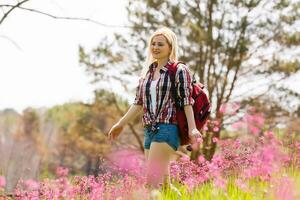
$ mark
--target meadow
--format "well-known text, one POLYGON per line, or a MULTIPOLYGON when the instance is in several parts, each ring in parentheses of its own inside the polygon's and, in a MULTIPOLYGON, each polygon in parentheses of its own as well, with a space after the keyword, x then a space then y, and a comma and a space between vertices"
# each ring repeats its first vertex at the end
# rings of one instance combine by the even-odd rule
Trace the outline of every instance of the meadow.
POLYGON ((246 137, 235 139, 212 140, 218 144, 218 150, 213 157, 211 161, 207 161, 202 154, 195 160, 191 161, 189 156, 183 156, 172 162, 171 169, 172 184, 180 191, 181 197, 173 190, 167 186, 155 189, 146 186, 145 181, 145 177, 146 167, 141 153, 137 151, 128 149, 115 152, 110 155, 111 160, 106 160, 101 167, 103 173, 96 176, 74 176, 69 174, 69 169, 62 167, 58 167, 56 171, 56 177, 41 177, 41 181, 29 180, 20 180, 14 194, 7 195, 4 191, 5 183, 5 179, 2 175, 0 178, 0 186, 2 195, 2 199, 215 199, 255 199, 259 200, 266 199, 274 199, 285 200, 300 199, 300 142, 296 140, 271 131, 264 131, 262 136, 258 136, 250 135, 246 137))

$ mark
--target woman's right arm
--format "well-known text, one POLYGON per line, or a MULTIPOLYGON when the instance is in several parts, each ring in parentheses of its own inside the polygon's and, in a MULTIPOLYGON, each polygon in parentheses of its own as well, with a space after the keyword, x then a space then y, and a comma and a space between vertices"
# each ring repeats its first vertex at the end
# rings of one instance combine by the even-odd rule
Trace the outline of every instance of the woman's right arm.
POLYGON ((136 89, 136 95, 135 99, 133 103, 129 109, 126 113, 111 129, 108 134, 109 139, 114 139, 122 132, 123 128, 129 121, 133 119, 139 114, 143 111, 143 107, 142 88, 143 78, 139 79, 139 83, 136 89))
POLYGON ((129 123, 130 120, 134 119, 137 115, 141 114, 143 109, 142 105, 139 105, 133 104, 122 118, 115 124, 113 126, 110 130, 108 134, 109 139, 112 140, 116 138, 122 131, 125 125, 129 123))
POLYGON ((119 120, 118 124, 121 126, 125 126, 129 121, 133 119, 137 116, 142 113, 142 105, 140 105, 132 104, 131 106, 124 116, 119 120))

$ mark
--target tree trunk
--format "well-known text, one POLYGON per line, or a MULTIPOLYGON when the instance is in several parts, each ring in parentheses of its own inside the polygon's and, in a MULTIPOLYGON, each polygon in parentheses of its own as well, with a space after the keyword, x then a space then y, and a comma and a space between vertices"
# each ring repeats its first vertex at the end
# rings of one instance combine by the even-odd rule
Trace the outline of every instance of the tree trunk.
POLYGON ((98 176, 99 172, 100 160, 99 156, 97 156, 96 161, 94 168, 94 175, 95 177, 98 176))
POLYGON ((89 157, 86 164, 86 174, 87 176, 91 174, 92 161, 89 157))
MULTIPOLYGON (((210 148, 208 152, 208 155, 206 155, 206 159, 210 161, 213 157, 213 154, 214 156, 216 150, 217 144, 216 142, 212 142, 210 146, 210 148)), ((212 137, 213 139, 214 137, 219 139, 220 135, 220 131, 216 132, 213 132, 212 137)))

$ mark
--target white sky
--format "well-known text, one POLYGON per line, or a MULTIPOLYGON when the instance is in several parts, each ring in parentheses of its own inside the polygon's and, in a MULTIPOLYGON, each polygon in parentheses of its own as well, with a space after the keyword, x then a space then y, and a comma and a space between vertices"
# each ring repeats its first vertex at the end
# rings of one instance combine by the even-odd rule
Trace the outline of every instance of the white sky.
MULTIPOLYGON (((7 108, 12 108, 20 112, 28 106, 37 107, 49 107, 71 101, 80 101, 89 102, 93 100, 93 89, 84 71, 83 67, 79 67, 78 56, 78 44, 90 48, 97 46, 98 42, 106 35, 116 31, 122 31, 122 29, 108 28, 84 21, 59 20, 38 14, 20 10, 15 10, 4 22, 0 27, 0 110, 7 108), (20 47, 16 47, 9 39, 14 41, 20 47)), ((125 6, 127 1, 123 0, 76 0, 33 0, 24 4, 24 6, 36 9, 59 16, 90 18, 105 24, 118 25, 123 25, 127 21, 125 6)), ((9 3, 9 1, 2 1, 1 4, 9 3)))

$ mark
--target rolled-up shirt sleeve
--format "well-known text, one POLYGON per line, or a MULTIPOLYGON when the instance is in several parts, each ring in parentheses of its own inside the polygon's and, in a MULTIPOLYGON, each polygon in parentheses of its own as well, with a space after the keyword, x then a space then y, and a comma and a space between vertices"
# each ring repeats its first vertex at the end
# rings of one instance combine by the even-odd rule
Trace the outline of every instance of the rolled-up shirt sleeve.
POLYGON ((192 105, 194 104, 194 100, 192 97, 192 90, 193 92, 192 85, 192 80, 191 73, 187 66, 183 64, 179 64, 177 70, 175 78, 177 89, 177 94, 181 102, 182 107, 183 106, 188 105, 192 105))
POLYGON ((136 94, 133 104, 136 105, 142 105, 143 103, 142 92, 142 88, 143 78, 140 78, 139 81, 138 85, 136 89, 136 94))

